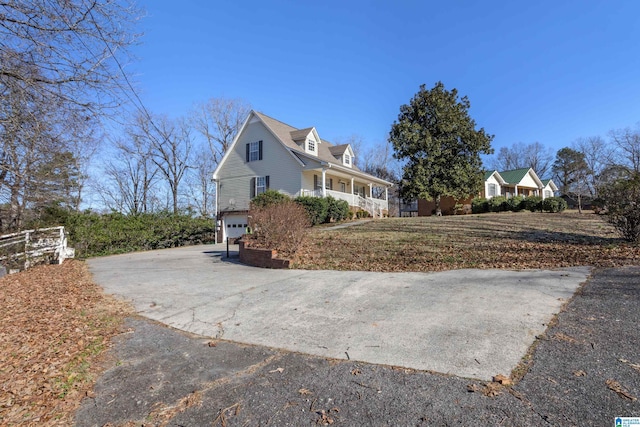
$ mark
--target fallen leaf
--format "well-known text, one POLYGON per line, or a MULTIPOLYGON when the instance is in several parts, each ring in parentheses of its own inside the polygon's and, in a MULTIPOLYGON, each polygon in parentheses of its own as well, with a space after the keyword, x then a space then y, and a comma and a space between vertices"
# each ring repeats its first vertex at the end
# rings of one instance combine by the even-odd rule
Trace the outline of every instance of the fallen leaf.
POLYGON ((573 372, 574 376, 578 377, 582 377, 586 376, 586 372, 582 370, 578 370, 573 372))
POLYGON ((492 380, 495 382, 505 386, 511 385, 512 383, 511 379, 501 374, 497 374, 499 375, 494 376, 492 380))
POLYGON ((280 367, 277 367, 279 368, 269 371, 269 373, 277 373, 275 372, 282 373, 284 370, 284 368, 280 367))
POLYGON ((297 391, 302 395, 311 395, 313 394, 310 390, 303 388, 302 388, 297 391))
POLYGON ((362 373, 362 371, 358 368, 354 368, 351 372, 352 375, 356 376, 362 373))
POLYGON ((620 397, 633 401, 637 400, 637 398, 633 396, 627 391, 623 388, 621 384, 615 380, 611 379, 607 379, 609 380, 606 380, 606 384, 610 390, 611 390, 617 393, 620 397))
POLYGON ((470 392, 476 392, 480 390, 480 387, 476 384, 471 384, 467 385, 467 391, 470 392))

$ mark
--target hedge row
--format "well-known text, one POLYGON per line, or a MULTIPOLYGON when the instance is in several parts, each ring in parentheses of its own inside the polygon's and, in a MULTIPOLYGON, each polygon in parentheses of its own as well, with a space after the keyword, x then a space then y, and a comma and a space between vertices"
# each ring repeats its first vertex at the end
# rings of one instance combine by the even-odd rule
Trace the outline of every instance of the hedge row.
POLYGON ((501 212, 511 211, 516 212, 524 210, 546 212, 562 212, 567 208, 567 204, 564 199, 557 197, 552 197, 544 199, 538 196, 530 196, 526 197, 520 196, 516 196, 509 198, 502 196, 495 196, 490 199, 480 198, 476 198, 472 200, 472 213, 501 212))
POLYGON ((79 258, 137 251, 158 249, 205 243, 213 243, 215 236, 215 221, 210 218, 194 218, 188 215, 176 215, 165 212, 160 213, 133 215, 126 215, 118 213, 100 214, 89 211, 69 214, 64 222, 65 227, 68 232, 69 246, 74 247, 79 258))
MULTIPOLYGON (((331 196, 325 198, 306 196, 302 196, 292 199, 305 208, 313 225, 335 221, 341 221, 352 217, 347 201, 336 199, 331 196)), ((267 206, 284 202, 291 199, 287 196, 274 190, 269 190, 256 196, 251 202, 251 208, 263 208, 267 206)))

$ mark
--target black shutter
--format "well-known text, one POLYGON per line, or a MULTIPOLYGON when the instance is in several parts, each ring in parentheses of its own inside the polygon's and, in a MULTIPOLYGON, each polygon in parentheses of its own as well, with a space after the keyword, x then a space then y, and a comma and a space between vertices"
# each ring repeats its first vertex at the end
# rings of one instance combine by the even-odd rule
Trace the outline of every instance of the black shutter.
POLYGON ((329 189, 332 190, 333 190, 333 180, 334 179, 330 178, 329 183, 329 189))
POLYGON ((314 190, 318 189, 318 176, 316 175, 314 175, 314 190))
POLYGON ((249 162, 250 160, 250 145, 248 142, 246 145, 246 162, 249 162))
POLYGON ((259 147, 259 153, 258 160, 262 160, 263 156, 263 142, 261 139, 258 143, 259 147))
POLYGON ((255 196, 256 188, 256 179, 255 177, 250 179, 250 197, 252 200, 255 196))
POLYGON ((265 188, 266 186, 265 190, 269 189, 270 187, 270 181, 269 176, 265 176, 265 188))

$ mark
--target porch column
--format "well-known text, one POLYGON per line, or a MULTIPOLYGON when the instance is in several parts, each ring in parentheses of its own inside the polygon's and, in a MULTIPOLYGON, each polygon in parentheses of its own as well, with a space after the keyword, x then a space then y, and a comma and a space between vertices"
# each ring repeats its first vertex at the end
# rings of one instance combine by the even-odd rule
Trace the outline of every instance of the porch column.
POLYGON ((372 183, 370 183, 368 184, 369 188, 369 198, 372 198, 372 183))
POLYGON ((387 202, 387 204, 389 200, 388 197, 388 187, 385 186, 385 199, 387 202))
POLYGON ((518 194, 518 187, 516 184, 514 187, 514 195, 517 196, 518 194))
POLYGON ((322 196, 325 197, 326 197, 326 170, 324 167, 322 170, 322 196))
POLYGON ((352 206, 356 206, 354 195, 354 179, 352 176, 351 181, 351 201, 350 205, 352 206))

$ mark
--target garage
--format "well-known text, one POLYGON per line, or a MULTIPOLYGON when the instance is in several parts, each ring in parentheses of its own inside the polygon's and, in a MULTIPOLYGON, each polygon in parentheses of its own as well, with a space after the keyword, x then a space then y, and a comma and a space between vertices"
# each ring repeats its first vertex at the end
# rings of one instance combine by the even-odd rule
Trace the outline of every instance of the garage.
POLYGON ((224 216, 223 222, 224 232, 224 238, 228 238, 233 239, 241 237, 246 231, 248 225, 247 222, 247 214, 230 214, 224 216))

